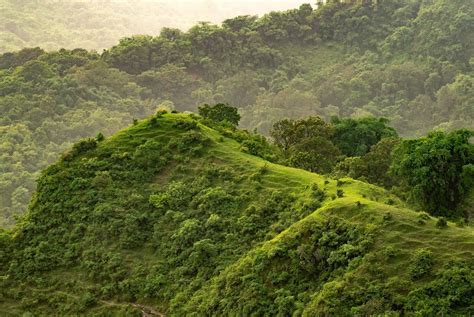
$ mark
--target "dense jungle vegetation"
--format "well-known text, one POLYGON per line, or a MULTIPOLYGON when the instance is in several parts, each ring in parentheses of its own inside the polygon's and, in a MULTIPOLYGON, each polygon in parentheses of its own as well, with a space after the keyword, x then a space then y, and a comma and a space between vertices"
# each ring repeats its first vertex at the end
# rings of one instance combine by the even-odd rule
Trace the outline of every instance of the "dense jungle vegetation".
MULTIPOLYGON (((260 157, 274 160, 279 151, 263 138, 234 128, 238 115, 234 108, 219 105, 202 107, 201 116, 160 112, 108 138, 101 135, 78 142, 56 163, 44 170, 38 182, 38 190, 24 219, 10 232, 0 232, 0 312, 5 315, 30 314, 150 316, 251 315, 291 316, 364 315, 469 315, 474 307, 473 228, 406 208, 405 203, 382 188, 348 178, 335 179, 302 170, 272 163, 260 157)), ((431 142, 461 146, 462 130, 449 134, 429 136, 431 142)), ((399 150, 409 154, 418 141, 409 141, 399 150)))
MULTIPOLYGON (((142 35, 124 38, 99 54, 87 45, 74 49, 25 48, 0 55, 0 315, 175 316, 395 316, 474 315, 474 231, 471 223, 474 209, 474 3, 469 0, 332 0, 314 7, 308 4, 295 9, 257 16, 237 16, 218 25, 202 22, 185 31, 164 27, 158 36, 142 35)), ((94 38, 87 32, 75 39, 94 38)), ((105 12, 96 7, 97 20, 105 12)))
MULTIPOLYGON (((37 47, 0 55, 0 213, 4 226, 13 223, 13 218, 24 211, 33 191, 39 171, 49 165, 76 140, 101 133, 108 135, 138 118, 151 114, 159 107, 194 111, 202 104, 227 103, 237 106, 242 119, 241 127, 251 130, 256 129, 268 137, 274 122, 284 118, 295 119, 316 115, 329 122, 333 116, 358 118, 371 116, 387 118, 400 136, 408 137, 422 136, 432 129, 449 130, 474 127, 473 54, 473 1, 459 0, 414 1, 406 0, 389 0, 379 2, 365 1, 329 2, 316 10, 305 4, 297 9, 281 12, 273 12, 262 17, 242 16, 226 20, 221 26, 202 22, 186 32, 164 27, 159 36, 138 36, 122 39, 119 44, 100 54, 80 49, 47 52, 37 47)), ((319 172, 326 172, 333 168, 331 163, 319 172)))

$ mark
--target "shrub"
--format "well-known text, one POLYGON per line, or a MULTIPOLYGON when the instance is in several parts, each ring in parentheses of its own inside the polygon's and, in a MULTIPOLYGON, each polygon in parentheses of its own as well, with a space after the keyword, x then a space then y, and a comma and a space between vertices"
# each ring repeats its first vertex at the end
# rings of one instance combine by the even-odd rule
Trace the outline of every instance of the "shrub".
POLYGON ((200 236, 201 226, 200 222, 196 219, 188 219, 183 221, 180 225, 179 229, 174 233, 172 237, 181 247, 188 246, 200 236))
POLYGON ((472 313, 473 298, 472 294, 474 282, 474 276, 472 266, 462 262, 449 262, 433 281, 410 292, 407 297, 407 301, 405 305, 406 312, 411 315, 411 311, 416 313, 412 315, 426 316, 469 316, 469 309, 472 313))
POLYGON ((424 276, 430 272, 432 267, 434 263, 433 253, 428 249, 422 248, 424 249, 418 249, 414 255, 412 259, 411 263, 409 267, 409 271, 410 277, 414 280, 418 279, 424 276))
POLYGON ((154 115, 149 121, 149 125, 152 127, 156 126, 158 122, 156 117, 154 115))
POLYGON ((193 121, 185 120, 178 120, 177 122, 173 124, 173 127, 187 131, 194 130, 198 129, 198 125, 196 121, 192 120, 193 121))
POLYGON ((155 115, 158 118, 162 117, 163 115, 168 113, 168 111, 164 109, 161 109, 157 111, 155 115))
POLYGON ((390 245, 386 247, 382 250, 383 255, 388 259, 394 258, 396 256, 400 253, 400 250, 390 245))
POLYGON ((103 141, 105 138, 103 134, 99 132, 96 137, 96 141, 99 142, 103 141))
POLYGON ((311 196, 318 201, 322 202, 326 197, 326 193, 324 190, 320 189, 318 185, 315 183, 314 182, 311 186, 311 196))
POLYGON ((463 228, 466 224, 466 220, 464 219, 460 219, 456 222, 456 226, 460 228, 463 228))
POLYGON ((336 195, 338 195, 336 196, 340 198, 344 197, 344 191, 341 189, 337 189, 336 195))
POLYGON ((438 219, 435 227, 442 229, 440 228, 444 228, 448 226, 446 218, 442 217, 438 218, 438 219))
POLYGON ((425 212, 420 212, 418 216, 419 219, 425 220, 429 220, 431 218, 429 214, 425 212))
POLYGON ((237 108, 229 106, 230 105, 220 103, 213 106, 206 104, 199 107, 199 113, 203 118, 208 119, 216 123, 227 122, 235 126, 237 126, 241 118, 238 112, 237 108))
POLYGON ((80 155, 95 149, 97 147, 97 143, 96 139, 90 138, 88 139, 80 140, 80 141, 74 144, 70 152, 69 152, 63 156, 63 159, 67 161, 72 159, 79 155, 80 155))
POLYGON ((389 221, 393 219, 393 217, 390 212, 388 212, 384 214, 383 219, 385 221, 389 221))

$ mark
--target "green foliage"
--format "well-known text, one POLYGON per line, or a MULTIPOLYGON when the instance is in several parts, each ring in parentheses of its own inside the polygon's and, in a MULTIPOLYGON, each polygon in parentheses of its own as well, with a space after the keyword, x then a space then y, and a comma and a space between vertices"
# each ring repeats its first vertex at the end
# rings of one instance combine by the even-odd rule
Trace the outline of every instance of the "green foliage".
POLYGON ((342 119, 335 117, 330 120, 334 128, 334 133, 332 137, 332 141, 340 150, 344 155, 352 157, 365 155, 370 151, 371 147, 377 144, 383 138, 393 137, 397 135, 395 130, 387 125, 388 124, 388 120, 381 118, 370 118, 352 119, 350 118, 342 119))
POLYGON ((436 223, 436 227, 440 228, 440 229, 444 228, 448 226, 446 218, 442 217, 439 217, 436 223))
POLYGON ((350 176, 348 177, 359 179, 388 188, 390 188, 398 184, 397 178, 390 174, 390 168, 392 164, 392 152, 400 144, 400 139, 394 137, 392 138, 383 138, 376 144, 371 147, 369 152, 359 157, 348 157, 338 163, 335 168, 333 173, 337 176, 350 176))
POLYGON ((65 160, 71 160, 78 156, 86 153, 93 150, 97 147, 97 141, 96 139, 88 138, 90 139, 85 139, 78 142, 73 145, 72 150, 64 155, 63 158, 65 160))
MULTIPOLYGON (((405 192, 432 214, 451 217, 464 215, 461 209, 473 187, 472 144, 468 144, 470 132, 435 133, 423 139, 402 141, 392 160, 392 151, 400 142, 382 117, 386 117, 402 136, 420 136, 435 127, 445 130, 473 128, 472 7, 461 1, 331 1, 315 10, 308 5, 284 12, 274 12, 260 18, 245 16, 227 20, 220 26, 202 22, 185 32, 165 27, 159 36, 136 36, 125 38, 101 55, 84 50, 95 47, 89 32, 82 32, 77 45, 86 49, 50 51, 55 44, 42 42, 46 51, 36 48, 0 55, 0 212, 10 219, 24 210, 40 179, 28 213, 11 232, 0 232, 0 311, 20 315, 28 311, 42 315, 141 315, 151 310, 141 303, 151 303, 170 315, 368 315, 425 314, 468 315, 472 309, 472 265, 448 262, 455 258, 472 259, 472 231, 470 227, 437 230, 434 226, 418 226, 419 221, 433 221, 390 203, 393 198, 381 189, 358 182, 333 182, 311 173, 268 163, 261 158, 329 174, 337 163, 336 176, 351 176, 405 192), (159 113, 105 140, 89 139, 102 131, 106 136, 155 111, 157 107, 193 111, 201 104, 219 104, 204 107, 205 119, 184 115, 159 113), (266 133, 271 131, 279 150, 258 134, 236 129, 242 115, 241 126, 266 133), (60 161, 39 173, 75 142, 72 150, 60 161), (435 244, 436 248, 414 251, 414 246, 435 244), (325 123, 332 116, 351 118, 325 123), (224 105, 225 101, 238 106, 239 110, 224 105), (393 176, 385 173, 393 163, 393 176)), ((67 9, 68 23, 91 21, 90 4, 36 4, 29 0, 2 2, 2 11, 23 22, 5 21, 9 38, 0 42, 0 50, 10 50, 34 40, 39 32, 43 38, 54 18, 33 31, 28 14, 36 10, 55 12, 67 9)), ((111 4, 102 2, 91 14, 104 25, 128 25, 112 19, 122 13, 102 14, 111 4)), ((101 27, 101 45, 111 46, 110 34, 101 27)), ((62 46, 73 37, 67 32, 55 41, 62 46)))
POLYGON ((471 166, 474 161, 474 145, 469 142, 472 132, 465 130, 459 130, 448 133, 440 132, 433 132, 425 138, 403 141, 397 150, 392 167, 393 173, 399 177, 415 202, 421 205, 421 207, 436 216, 458 217, 464 215, 457 208, 467 196, 472 186, 471 166))
POLYGON ((438 274, 435 279, 428 284, 414 290, 408 294, 408 298, 406 306, 407 311, 422 315, 439 314, 457 314, 460 307, 472 307, 474 301, 472 295, 474 284, 474 277, 472 264, 459 262, 448 263, 442 272, 438 274))
MULTIPOLYGON (((283 12, 273 12, 262 17, 245 16, 227 19, 221 26, 201 22, 186 32, 165 27, 159 36, 134 36, 126 38, 100 55, 86 49, 111 47, 127 27, 138 27, 141 23, 128 23, 132 11, 146 25, 156 25, 154 10, 166 13, 169 7, 147 3, 118 3, 49 3, 40 5, 30 0, 18 2, 3 0, 2 11, 8 17, 0 34, 0 51, 12 50, 26 45, 33 47, 39 44, 46 49, 30 48, 0 55, 0 111, 2 166, 0 208, 8 223, 25 209, 39 172, 79 139, 93 137, 99 132, 109 135, 129 124, 130 118, 141 118, 152 113, 157 107, 196 111, 201 104, 229 103, 239 107, 240 125, 249 130, 268 134, 274 122, 287 118, 297 119, 317 115, 326 120, 334 116, 359 119, 340 119, 356 130, 345 133, 342 123, 337 139, 308 141, 307 146, 321 146, 325 154, 316 159, 317 152, 294 150, 293 165, 324 173, 330 172, 340 160, 332 144, 346 154, 362 155, 384 135, 394 133, 388 128, 384 129, 381 120, 366 117, 386 117, 401 136, 421 136, 434 127, 446 130, 473 128, 472 56, 473 44, 470 36, 472 8, 461 1, 436 0, 421 3, 405 0, 329 2, 314 10, 308 5, 283 12), (72 39, 78 39, 72 47, 84 47, 79 49, 51 51, 60 47, 70 47, 72 39), (32 24, 33 16, 41 21, 42 29, 32 24), (56 35, 42 41, 52 28, 56 35), (106 28, 111 25, 120 25, 112 31, 106 28), (26 13, 21 9, 27 4, 29 9, 26 13), (101 33, 99 45, 94 39, 101 33), (57 19, 43 19, 60 14, 57 19), (63 18, 74 11, 74 17, 63 18)), ((354 176, 386 187, 399 186, 396 180, 383 176, 388 160, 387 156, 372 170, 359 159, 348 160, 346 166, 354 176)), ((242 150, 270 158, 256 141, 252 140, 243 145, 242 150)), ((190 6, 182 6, 179 17, 197 14, 190 6)), ((162 27, 145 27, 132 33, 142 34, 162 27)), ((169 23, 181 23, 171 14, 164 14, 170 17, 169 23)), ((373 159, 385 153, 375 151, 373 159)))
POLYGON ((434 263, 433 253, 428 249, 418 249, 413 256, 411 262, 409 269, 410 277, 415 280, 420 278, 430 273, 432 267, 434 263))
MULTIPOLYGON (((0 142, 2 150, 0 157, 0 167, 2 171, 0 178, 0 214, 5 225, 12 224, 15 216, 23 213, 36 186, 34 181, 39 175, 39 171, 53 162, 77 140, 94 137, 101 133, 108 135, 129 124, 130 117, 140 117, 151 113, 146 102, 142 101, 138 95, 144 90, 131 82, 128 74, 108 68, 105 64, 97 61, 99 55, 79 49, 46 53, 40 50, 30 50, 26 49, 16 53, 2 55, 3 61, 9 69, 0 73, 0 142)), ((93 148, 93 141, 76 143, 73 150, 63 156, 67 159, 93 148)))
POLYGON ((264 314, 279 315, 290 314, 303 308, 309 299, 309 295, 313 293, 321 283, 331 277, 332 273, 338 270, 344 270, 353 260, 367 252, 371 242, 371 238, 366 236, 363 228, 354 226, 334 218, 330 218, 320 223, 309 220, 304 230, 299 233, 305 238, 299 239, 290 233, 276 243, 269 243, 265 246, 255 250, 239 265, 231 266, 214 281, 205 288, 196 293, 194 297, 182 308, 183 312, 191 312, 205 313, 211 311, 216 314, 253 313, 260 315, 264 314), (215 301, 215 296, 225 296, 226 302, 215 301), (243 280, 238 276, 246 276, 243 280))
POLYGON ((337 147, 332 143, 330 139, 333 133, 332 126, 323 121, 320 117, 308 117, 310 118, 297 120, 284 119, 275 123, 271 131, 271 135, 276 145, 282 149, 288 158, 290 165, 308 170, 313 172, 324 173, 330 172, 337 158, 340 153, 337 147))
POLYGON ((100 132, 99 132, 96 137, 96 141, 99 142, 103 141, 105 139, 104 135, 100 132))
POLYGON ((199 114, 204 118, 216 123, 228 123, 232 125, 237 126, 240 120, 240 116, 238 112, 237 108, 224 104, 218 104, 211 106, 207 104, 199 107, 199 114))
POLYGON ((327 313, 333 315, 423 312, 425 299, 433 292, 440 308, 449 313, 463 313, 469 309, 470 271, 462 267, 434 271, 434 264, 440 267, 455 258, 471 259, 472 251, 470 227, 439 230, 425 226, 422 233, 415 225, 419 215, 410 210, 381 203, 393 197, 375 186, 344 179, 337 182, 312 173, 271 163, 242 151, 242 141, 249 140, 249 133, 217 125, 216 129, 194 120, 195 116, 166 113, 140 122, 100 142, 89 138, 74 146, 77 155, 50 165, 39 178, 38 189, 27 214, 11 232, 0 232, 0 278, 1 311, 30 312, 37 314, 92 315, 101 313, 123 315, 155 311, 175 315, 209 314, 222 315, 279 315, 327 313), (410 258, 414 243, 426 245, 435 242, 440 246, 429 251, 420 249, 410 258), (451 277, 459 288, 460 294, 445 286, 451 277), (328 194, 336 190, 343 199, 327 199, 328 194), (230 132, 225 138, 217 129, 230 132))

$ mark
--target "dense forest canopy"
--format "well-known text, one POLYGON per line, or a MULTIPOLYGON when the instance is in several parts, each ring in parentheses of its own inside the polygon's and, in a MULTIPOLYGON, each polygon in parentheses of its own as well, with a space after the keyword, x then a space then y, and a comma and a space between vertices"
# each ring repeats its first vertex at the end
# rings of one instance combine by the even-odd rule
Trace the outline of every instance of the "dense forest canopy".
MULTIPOLYGON (((270 13, 262 17, 242 16, 225 20, 221 26, 202 22, 185 32, 171 28, 162 29, 159 36, 134 36, 121 39, 119 43, 100 54, 82 49, 49 51, 34 47, 0 55, 0 115, 1 143, 0 208, 9 220, 24 210, 35 187, 34 181, 39 171, 52 162, 77 139, 102 133, 107 136, 138 118, 151 114, 158 108, 196 111, 202 104, 228 103, 237 106, 241 117, 240 126, 269 136, 274 123, 282 118, 296 119, 316 114, 328 123, 332 117, 385 117, 402 137, 422 136, 432 129, 451 130, 461 128, 474 129, 473 44, 474 7, 471 1, 459 0, 416 1, 404 0, 330 2, 316 9, 307 4, 292 10, 270 13)), ((354 154, 342 148, 342 154, 364 155, 368 145, 362 145, 354 154)), ((320 145, 320 141, 312 140, 299 148, 320 145)), ((321 171, 328 172, 335 167, 329 162, 321 171)), ((307 160, 303 157, 294 157, 295 162, 307 160)))

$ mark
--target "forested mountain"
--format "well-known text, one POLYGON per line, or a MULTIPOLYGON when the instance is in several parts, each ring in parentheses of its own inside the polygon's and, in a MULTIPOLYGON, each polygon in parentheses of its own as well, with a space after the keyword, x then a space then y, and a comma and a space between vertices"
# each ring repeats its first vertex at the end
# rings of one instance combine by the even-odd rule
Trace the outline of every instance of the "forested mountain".
MULTIPOLYGON (((171 316, 280 316, 419 315, 471 315, 474 306, 473 228, 409 209, 402 201, 382 188, 348 178, 334 179, 299 169, 275 164, 263 159, 275 160, 282 154, 264 138, 234 128, 240 117, 233 108, 222 105, 200 107, 200 115, 159 112, 107 138, 102 135, 76 143, 59 161, 44 170, 38 182, 38 191, 25 218, 10 232, 0 232, 0 314, 4 315, 171 316)), ((444 134, 428 137, 439 141, 448 135, 449 140, 438 142, 421 140, 421 145, 433 153, 447 145, 460 148, 474 168, 474 149, 465 139, 444 134)), ((329 126, 313 117, 307 125, 322 131, 329 126)), ((299 122, 290 130, 299 134, 303 123, 299 122)), ((403 141, 407 148, 417 148, 417 142, 403 141)), ((347 130, 341 122, 334 122, 340 133, 347 130)), ((342 151, 349 148, 337 141, 342 151)), ((458 130, 455 135, 469 135, 458 130)), ((388 136, 394 131, 384 128, 388 136)))
POLYGON ((428 1, 388 0, 384 1, 330 1, 314 11, 309 4, 293 10, 271 13, 262 17, 242 16, 227 20, 220 26, 204 23, 196 25, 187 32, 166 28, 157 36, 138 36, 122 39, 120 43, 100 54, 81 49, 46 52, 38 48, 3 54, 0 58, 0 169, 0 208, 10 224, 13 216, 23 211, 35 187, 34 181, 40 170, 52 162, 77 139, 102 133, 108 135, 138 118, 151 114, 159 107, 194 110, 201 104, 222 102, 237 106, 242 117, 241 127, 268 135, 274 122, 283 118, 300 118, 316 114, 329 121, 330 117, 385 117, 401 136, 410 137, 423 135, 433 128, 448 129, 473 128, 474 105, 473 80, 473 2, 466 0, 444 0, 428 1))
POLYGON ((61 48, 71 49, 78 48, 101 51, 114 45, 120 38, 137 34, 158 35, 162 27, 173 27, 186 30, 200 21, 209 21, 215 23, 219 23, 225 19, 242 14, 260 14, 275 10, 282 10, 298 6, 304 1, 294 0, 282 0, 271 2, 263 0, 243 0, 237 1, 223 0, 75 0, 0 0, 0 53, 17 50, 27 47, 33 47, 40 46, 47 50, 57 50, 61 48))

